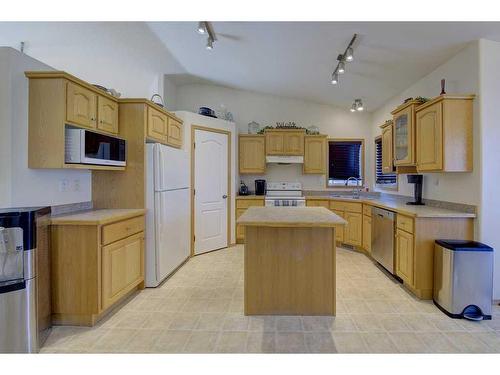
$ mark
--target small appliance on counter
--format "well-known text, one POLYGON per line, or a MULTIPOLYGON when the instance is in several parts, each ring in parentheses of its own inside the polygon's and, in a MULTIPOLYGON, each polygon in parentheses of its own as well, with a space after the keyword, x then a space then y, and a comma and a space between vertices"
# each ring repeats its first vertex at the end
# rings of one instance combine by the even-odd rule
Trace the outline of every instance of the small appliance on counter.
POLYGON ((239 195, 242 196, 248 196, 249 194, 248 186, 242 181, 240 183, 239 195))
POLYGON ((414 201, 407 202, 407 205, 425 205, 422 200, 422 191, 423 179, 423 175, 407 175, 408 183, 412 183, 415 185, 414 188, 414 201))
POLYGON ((255 181, 255 195, 265 195, 266 193, 266 180, 260 179, 256 180, 255 181))

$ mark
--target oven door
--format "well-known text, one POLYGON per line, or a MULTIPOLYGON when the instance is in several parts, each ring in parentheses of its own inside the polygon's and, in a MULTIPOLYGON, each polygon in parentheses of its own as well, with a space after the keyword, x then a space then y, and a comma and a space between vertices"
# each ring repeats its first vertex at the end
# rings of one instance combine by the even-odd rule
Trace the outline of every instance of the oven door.
POLYGON ((81 132, 81 163, 86 164, 107 165, 122 166, 126 166, 126 141, 122 139, 88 131, 81 132))

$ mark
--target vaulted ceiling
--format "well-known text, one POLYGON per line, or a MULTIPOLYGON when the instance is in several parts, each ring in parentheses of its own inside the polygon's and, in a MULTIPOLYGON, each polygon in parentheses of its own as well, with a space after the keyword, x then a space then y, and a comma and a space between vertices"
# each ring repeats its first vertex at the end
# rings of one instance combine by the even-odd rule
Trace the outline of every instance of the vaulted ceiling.
POLYGON ((205 50, 206 38, 196 32, 197 22, 150 22, 149 26, 152 30, 190 74, 200 79, 235 88, 307 100, 349 108, 354 98, 362 98, 367 109, 374 110, 419 79, 453 56, 469 42, 482 38, 500 41, 500 23, 468 23, 446 22, 425 23, 367 22, 214 22, 213 26, 218 38, 214 50, 205 50), (346 73, 340 77, 340 84, 335 86, 330 83, 331 74, 336 64, 337 55, 343 52, 354 33, 360 34, 354 48, 354 61, 347 64, 346 73))

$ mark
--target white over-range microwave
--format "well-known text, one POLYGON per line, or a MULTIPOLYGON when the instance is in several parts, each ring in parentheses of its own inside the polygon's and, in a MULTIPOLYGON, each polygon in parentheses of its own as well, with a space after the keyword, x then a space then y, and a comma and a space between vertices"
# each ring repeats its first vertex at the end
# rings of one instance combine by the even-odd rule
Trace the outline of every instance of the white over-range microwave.
POLYGON ((78 129, 66 127, 65 132, 65 163, 117 166, 126 166, 126 141, 122 139, 82 129, 78 129))

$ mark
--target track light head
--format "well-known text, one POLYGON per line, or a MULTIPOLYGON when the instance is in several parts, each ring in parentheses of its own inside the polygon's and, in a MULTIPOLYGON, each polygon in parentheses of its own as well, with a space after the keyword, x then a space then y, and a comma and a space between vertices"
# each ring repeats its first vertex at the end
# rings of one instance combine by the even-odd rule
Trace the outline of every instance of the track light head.
POLYGON ((339 81, 338 73, 336 72, 332 74, 332 78, 331 82, 333 85, 337 85, 339 81))
POLYGON ((345 56, 345 60, 349 62, 353 61, 354 57, 353 55, 353 51, 352 47, 349 47, 346 52, 345 56))
POLYGON ((203 34, 202 35, 207 33, 207 29, 205 23, 205 22, 200 21, 198 24, 197 31, 199 34, 203 34))
POLYGON ((340 74, 344 74, 345 72, 345 65, 344 61, 340 61, 338 65, 338 66, 337 72, 340 74))
POLYGON ((207 40, 206 49, 208 50, 212 50, 213 48, 213 41, 211 37, 208 37, 207 40))

